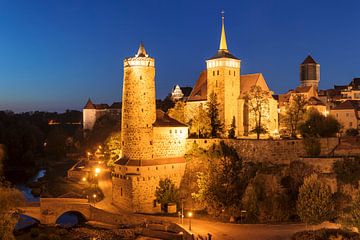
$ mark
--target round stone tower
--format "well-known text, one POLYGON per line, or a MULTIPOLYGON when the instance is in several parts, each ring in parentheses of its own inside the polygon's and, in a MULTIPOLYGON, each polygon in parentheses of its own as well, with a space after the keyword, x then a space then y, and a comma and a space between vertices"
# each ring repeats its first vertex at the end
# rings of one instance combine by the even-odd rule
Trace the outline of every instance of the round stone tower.
POLYGON ((141 43, 138 51, 135 57, 126 58, 124 61, 124 74, 122 100, 122 128, 121 132, 122 144, 122 157, 131 160, 148 160, 153 158, 152 137, 153 133, 152 126, 156 119, 155 81, 155 62, 153 58, 149 57, 142 43, 141 43))

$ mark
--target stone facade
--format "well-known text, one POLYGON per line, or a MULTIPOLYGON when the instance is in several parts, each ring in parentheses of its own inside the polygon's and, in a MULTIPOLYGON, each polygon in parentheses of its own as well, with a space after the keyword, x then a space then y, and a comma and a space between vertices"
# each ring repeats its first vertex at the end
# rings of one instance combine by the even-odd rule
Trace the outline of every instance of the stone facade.
POLYGON ((185 165, 185 161, 184 157, 186 145, 186 140, 188 136, 188 127, 171 118, 161 111, 156 109, 155 99, 155 60, 148 56, 143 45, 141 44, 137 54, 133 57, 124 60, 124 74, 122 112, 122 130, 121 135, 122 155, 121 159, 116 162, 112 172, 113 194, 113 203, 118 206, 136 212, 152 213, 161 211, 160 205, 155 202, 155 191, 161 179, 170 178, 178 187, 184 173, 185 165))
MULTIPOLYGON (((297 160, 301 157, 304 157, 306 154, 302 140, 263 140, 241 139, 188 139, 186 147, 187 151, 191 150, 195 144, 199 147, 204 149, 208 149, 214 144, 219 144, 222 140, 228 145, 233 146, 236 150, 238 154, 242 157, 244 161, 261 162, 270 162, 277 163, 288 164, 292 161, 297 160)), ((321 141, 321 154, 326 155, 332 152, 339 143, 339 138, 322 138, 321 141)))

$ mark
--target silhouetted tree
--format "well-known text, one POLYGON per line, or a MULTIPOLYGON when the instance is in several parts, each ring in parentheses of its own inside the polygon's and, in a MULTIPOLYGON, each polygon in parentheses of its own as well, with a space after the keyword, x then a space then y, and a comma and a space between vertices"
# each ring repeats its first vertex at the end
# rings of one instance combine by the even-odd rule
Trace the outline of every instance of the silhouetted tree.
POLYGON ((211 137, 219 137, 220 135, 223 131, 223 124, 220 119, 219 114, 219 104, 217 100, 217 95, 213 92, 209 95, 209 99, 207 103, 208 115, 210 120, 211 132, 211 137))

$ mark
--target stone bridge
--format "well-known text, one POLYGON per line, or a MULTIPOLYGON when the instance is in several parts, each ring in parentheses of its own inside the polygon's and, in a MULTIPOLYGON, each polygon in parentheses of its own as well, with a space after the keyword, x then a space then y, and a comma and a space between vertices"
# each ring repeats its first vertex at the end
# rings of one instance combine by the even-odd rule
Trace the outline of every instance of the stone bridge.
POLYGON ((57 220, 65 213, 72 213, 78 216, 79 220, 88 221, 93 221, 116 225, 118 224, 139 223, 146 221, 144 217, 124 214, 117 214, 105 211, 97 208, 93 206, 89 203, 87 199, 67 198, 40 198, 40 203, 31 203, 24 207, 19 208, 23 213, 23 214, 38 220, 41 224, 45 224, 49 225, 56 224, 57 220))

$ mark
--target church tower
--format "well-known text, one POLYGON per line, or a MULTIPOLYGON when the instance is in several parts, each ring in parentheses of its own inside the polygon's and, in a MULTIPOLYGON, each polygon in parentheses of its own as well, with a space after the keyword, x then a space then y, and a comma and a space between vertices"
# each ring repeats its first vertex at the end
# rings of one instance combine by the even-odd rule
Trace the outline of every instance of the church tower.
POLYGON ((320 79, 320 65, 313 59, 311 55, 308 55, 305 60, 304 60, 300 66, 300 75, 301 85, 305 87, 308 86, 313 86, 315 91, 318 92, 318 86, 320 79))
POLYGON ((227 46, 224 22, 224 15, 222 15, 222 23, 220 43, 217 53, 211 58, 206 61, 207 69, 207 96, 208 102, 210 94, 215 93, 219 104, 219 114, 221 122, 224 124, 225 128, 230 128, 234 117, 236 125, 238 121, 238 102, 237 100, 240 95, 240 60, 230 53, 227 46))
POLYGON ((131 160, 149 160, 153 158, 152 137, 152 126, 156 119, 155 86, 155 62, 153 58, 149 57, 142 42, 135 57, 126 58, 124 61, 124 74, 122 100, 122 129, 121 133, 122 145, 122 157, 131 160))

